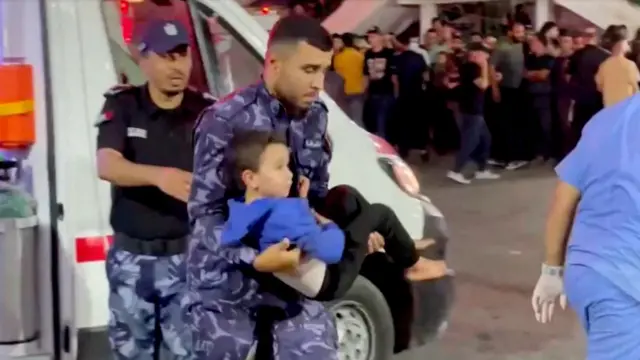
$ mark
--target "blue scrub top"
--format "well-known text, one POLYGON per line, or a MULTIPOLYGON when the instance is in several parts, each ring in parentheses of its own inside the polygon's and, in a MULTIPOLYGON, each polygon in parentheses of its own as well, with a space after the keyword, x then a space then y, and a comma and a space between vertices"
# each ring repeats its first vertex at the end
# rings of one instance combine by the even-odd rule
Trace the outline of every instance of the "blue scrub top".
POLYGON ((580 141, 574 150, 557 166, 556 171, 560 179, 578 189, 582 195, 578 206, 567 251, 566 265, 581 265, 595 270, 631 296, 640 301, 640 94, 603 110, 593 117, 585 127, 580 141))

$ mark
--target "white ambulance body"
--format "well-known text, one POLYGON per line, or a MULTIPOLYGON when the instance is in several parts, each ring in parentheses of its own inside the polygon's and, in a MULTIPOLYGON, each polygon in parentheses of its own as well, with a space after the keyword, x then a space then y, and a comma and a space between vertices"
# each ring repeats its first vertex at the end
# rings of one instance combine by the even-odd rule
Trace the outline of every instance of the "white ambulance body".
MULTIPOLYGON (((78 349, 87 345, 82 339, 83 330, 105 329, 108 319, 108 286, 105 275, 105 255, 113 233, 109 224, 110 185, 98 179, 95 160, 96 122, 104 100, 103 93, 121 80, 123 74, 132 84, 141 84, 144 80, 129 50, 130 24, 154 17, 177 17, 191 25, 194 42, 194 72, 192 84, 220 97, 259 79, 267 35, 263 27, 246 11, 233 0, 172 0, 167 7, 152 9, 144 5, 148 0, 0 0, 0 27, 9 41, 3 44, 5 57, 31 64, 34 69, 37 141, 23 163, 32 175, 23 180, 32 189, 39 204, 38 291, 39 339, 33 342, 0 346, 0 357, 74 360, 78 358, 78 349)), ((350 121, 331 99, 323 95, 330 112, 329 131, 335 152, 330 168, 332 185, 345 183, 355 186, 371 201, 385 203, 396 211, 407 230, 416 238, 424 236, 428 219, 435 219, 444 234, 442 216, 427 199, 419 195, 419 186, 411 170, 395 158, 384 143, 372 141, 370 135, 350 121), (388 170, 380 166, 381 157, 387 159, 388 170)), ((100 359, 106 354, 95 354, 96 349, 89 349, 84 359, 100 359)), ((373 344, 355 345, 368 347, 372 352, 373 344)))

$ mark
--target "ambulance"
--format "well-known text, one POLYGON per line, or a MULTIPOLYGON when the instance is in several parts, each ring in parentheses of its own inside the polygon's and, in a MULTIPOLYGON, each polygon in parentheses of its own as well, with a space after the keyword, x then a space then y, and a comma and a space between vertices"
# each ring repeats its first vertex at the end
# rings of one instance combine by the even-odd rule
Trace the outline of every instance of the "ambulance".
MULTIPOLYGON (((34 268, 37 292, 17 305, 29 312, 34 324, 0 324, 1 335, 10 327, 16 331, 13 339, 0 338, 0 359, 111 359, 105 329, 108 319, 107 302, 109 291, 105 275, 105 254, 111 243, 112 230, 109 225, 110 185, 98 179, 95 160, 96 122, 104 100, 103 93, 118 83, 142 84, 144 79, 136 64, 135 29, 154 18, 179 19, 190 29, 194 62, 191 86, 220 97, 255 82, 260 76, 267 38, 264 25, 234 0, 0 0, 0 72, 5 78, 0 80, 0 137, 0 158, 15 160, 20 169, 13 181, 32 193, 37 202, 37 242, 35 261, 25 261, 21 268, 34 268)), ((382 252, 369 256, 357 281, 345 297, 326 306, 335 316, 339 334, 341 359, 391 360, 395 353, 430 342, 445 329, 453 297, 453 277, 410 284, 382 252)), ((333 159, 330 166, 331 185, 348 184, 357 188, 372 202, 387 204, 396 212, 407 230, 416 239, 447 239, 448 233, 444 217, 420 190, 420 185, 411 168, 400 159, 389 144, 361 129, 344 114, 331 98, 323 93, 322 98, 330 109, 329 134, 333 149, 333 159)), ((9 314, 13 305, 0 302, 0 313, 9 314)), ((0 279, 11 279, 12 274, 0 274, 0 279)))

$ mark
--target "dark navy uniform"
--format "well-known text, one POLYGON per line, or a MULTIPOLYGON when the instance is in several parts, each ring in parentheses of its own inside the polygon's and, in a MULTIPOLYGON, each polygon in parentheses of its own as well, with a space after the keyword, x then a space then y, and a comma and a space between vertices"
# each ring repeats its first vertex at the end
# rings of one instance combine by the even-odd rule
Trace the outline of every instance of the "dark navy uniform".
POLYGON ((292 165, 295 185, 300 175, 310 179, 309 199, 312 204, 322 202, 328 191, 330 151, 325 145, 327 122, 327 107, 320 101, 313 103, 303 119, 289 119, 281 103, 268 93, 262 83, 244 89, 217 103, 203 113, 195 131, 194 166, 192 190, 188 206, 189 214, 193 227, 187 259, 187 298, 185 304, 193 338, 194 358, 205 360, 243 360, 249 352, 256 329, 255 318, 248 316, 259 306, 267 304, 282 308, 286 314, 273 327, 276 359, 284 360, 305 358, 309 360, 331 360, 337 358, 337 336, 332 317, 318 301, 304 300, 295 303, 285 302, 269 293, 258 290, 258 281, 246 276, 238 269, 250 267, 258 252, 249 247, 221 247, 220 234, 227 217, 226 199, 228 195, 226 185, 230 175, 225 172, 224 150, 236 131, 249 129, 254 130, 274 131, 285 135, 292 154, 292 165))
MULTIPOLYGON (((187 359, 190 351, 184 346, 186 333, 182 321, 180 302, 185 284, 185 269, 184 262, 189 226, 186 204, 166 194, 155 186, 121 187, 113 185, 111 224, 114 231, 114 244, 107 255, 106 272, 110 287, 109 303, 110 317, 108 328, 110 342, 116 358, 130 360, 156 360, 159 346, 164 345, 173 355, 173 359, 187 359), (158 328, 162 336, 157 335, 158 328)), ((106 99, 98 125, 97 149, 113 149, 133 163, 192 171, 194 124, 201 111, 214 103, 213 97, 191 90, 186 90, 181 105, 174 109, 161 109, 151 99, 148 86, 117 86, 105 94, 106 99)), ((173 22, 162 22, 150 25, 143 45, 145 49, 164 55, 179 46, 188 44, 188 33, 180 24, 173 22)))

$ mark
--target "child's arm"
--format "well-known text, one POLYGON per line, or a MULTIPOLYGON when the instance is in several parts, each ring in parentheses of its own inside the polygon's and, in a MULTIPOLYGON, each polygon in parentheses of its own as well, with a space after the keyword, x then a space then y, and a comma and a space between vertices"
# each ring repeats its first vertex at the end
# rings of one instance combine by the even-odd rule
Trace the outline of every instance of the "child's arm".
POLYGON ((298 198, 288 198, 280 200, 271 213, 264 225, 260 242, 262 248, 270 243, 279 241, 283 238, 287 238, 303 252, 306 256, 315 258, 329 264, 340 262, 344 248, 344 235, 338 226, 333 223, 319 225, 316 220, 306 200, 298 198))
POLYGON ((332 264, 337 263, 341 260, 345 242, 344 232, 334 223, 330 223, 323 225, 315 225, 320 227, 320 231, 306 236, 303 236, 297 240, 297 244, 302 251, 309 256, 323 261, 328 264, 332 264))

